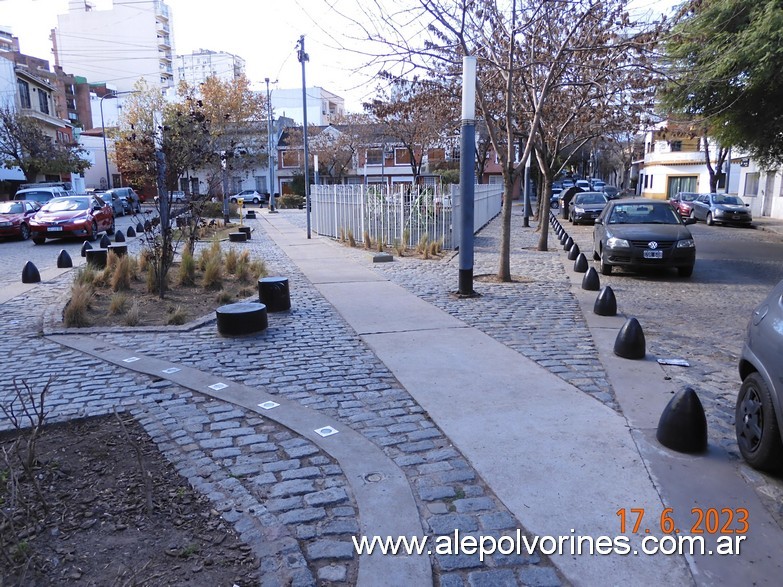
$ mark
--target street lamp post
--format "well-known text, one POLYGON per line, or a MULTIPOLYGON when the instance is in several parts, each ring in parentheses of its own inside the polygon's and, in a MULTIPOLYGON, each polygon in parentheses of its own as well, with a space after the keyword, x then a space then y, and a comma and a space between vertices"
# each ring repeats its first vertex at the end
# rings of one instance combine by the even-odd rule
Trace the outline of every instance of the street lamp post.
POLYGON ((268 127, 268 159, 269 189, 269 213, 277 211, 275 207, 276 205, 274 195, 274 158, 273 151, 274 145, 272 135, 272 109, 269 85, 270 81, 269 78, 265 78, 267 95, 268 121, 267 119, 268 127))
POLYGON ((309 57, 305 50, 305 42, 303 34, 299 41, 298 59, 301 64, 302 76, 303 123, 304 137, 304 165, 305 195, 307 238, 311 239, 310 197, 309 176, 308 128, 307 117, 307 99, 306 90, 305 63, 309 61, 309 57))

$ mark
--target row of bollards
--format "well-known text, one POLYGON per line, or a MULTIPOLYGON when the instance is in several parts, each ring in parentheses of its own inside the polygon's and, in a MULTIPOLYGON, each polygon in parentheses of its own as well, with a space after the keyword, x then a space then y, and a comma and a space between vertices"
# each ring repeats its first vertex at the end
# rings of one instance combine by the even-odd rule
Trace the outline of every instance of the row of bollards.
MULTIPOLYGON (((105 232, 99 243, 100 249, 94 249, 89 241, 84 241, 80 251, 81 256, 87 259, 87 263, 99 268, 106 267, 109 250, 120 256, 127 255, 126 235, 120 230, 116 230, 114 237, 114 244, 105 232)), ((22 284, 37 283, 41 281, 40 272, 32 261, 28 261, 22 270, 22 284)), ((62 248, 58 255, 56 263, 57 268, 73 268, 72 258, 66 250, 62 248)), ((131 225, 126 232, 128 238, 136 237, 137 232, 144 232, 144 227, 140 222, 135 230, 131 225)))
POLYGON ((283 277, 266 277, 258 280, 258 302, 241 302, 229 304, 219 307, 216 311, 218 333, 225 336, 239 336, 251 334, 265 330, 268 326, 267 312, 281 312, 289 310, 291 306, 288 279, 283 277))
MULTIPOLYGON (((656 434, 657 440, 663 445, 678 452, 693 453, 703 452, 707 449, 708 439, 706 416, 702 405, 695 391, 691 387, 686 387, 674 395, 665 408, 660 418, 656 434)), ((603 316, 614 316, 617 312, 617 302, 612 288, 608 285, 601 288, 598 274, 594 267, 588 267, 588 260, 557 219, 556 215, 550 211, 550 223, 564 250, 568 252, 568 260, 574 260, 574 272, 583 273, 582 289, 599 291, 593 310, 595 314, 603 316)), ((613 351, 619 357, 634 360, 640 360, 646 358, 646 341, 642 327, 635 317, 629 317, 622 326, 616 338, 613 351)))

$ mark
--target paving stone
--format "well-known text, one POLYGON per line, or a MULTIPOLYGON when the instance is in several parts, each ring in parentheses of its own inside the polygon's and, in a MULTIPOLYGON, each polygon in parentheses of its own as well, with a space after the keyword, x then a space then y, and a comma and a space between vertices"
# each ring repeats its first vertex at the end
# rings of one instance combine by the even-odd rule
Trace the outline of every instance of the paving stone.
POLYGON ((354 519, 339 519, 324 523, 319 532, 323 535, 349 534, 358 536, 360 530, 358 522, 354 519))
POLYGON ((453 487, 440 485, 441 486, 424 487, 419 490, 419 495, 422 500, 427 501, 434 501, 446 498, 454 497, 456 493, 453 487))
POLYGON ((554 569, 550 567, 543 567, 533 566, 520 569, 518 574, 523 584, 533 587, 559 587, 563 584, 558 577, 554 569))
POLYGON ((453 502, 458 513, 474 512, 494 509, 495 505, 493 499, 484 497, 485 498, 474 498, 458 499, 453 502))
MULTIPOLYGON (((315 490, 313 481, 305 479, 294 479, 296 480, 282 481, 274 485, 269 493, 271 497, 291 496, 293 495, 312 494, 315 490)), ((322 504, 313 504, 306 500, 309 505, 324 505, 322 504)))
POLYGON ((304 499, 307 504, 311 506, 318 506, 331 505, 341 503, 348 501, 348 497, 345 491, 342 487, 335 487, 306 495, 305 495, 304 499))
POLYGON ((481 571, 472 572, 468 574, 468 584, 472 587, 517 587, 518 584, 513 571, 507 569, 505 570, 481 571))
POLYGON ((476 531, 478 528, 477 520, 471 515, 450 513, 451 514, 435 515, 428 519, 428 523, 433 533, 437 535, 445 535, 452 534, 456 530, 465 533, 476 531))
POLYGON ((319 581, 336 582, 345 582, 347 575, 347 568, 343 565, 332 564, 325 566, 318 569, 317 576, 319 581))
POLYGON ((517 527, 517 523, 513 516, 508 511, 501 511, 480 515, 479 514, 479 519, 482 529, 489 530, 498 530, 509 529, 517 527))
POLYGON ((307 558, 313 561, 328 559, 337 560, 347 560, 352 559, 355 555, 355 551, 352 542, 323 539, 315 542, 306 546, 307 558))
POLYGON ((316 507, 314 508, 311 507, 292 510, 281 514, 279 519, 286 524, 297 524, 321 520, 326 517, 325 509, 316 507))

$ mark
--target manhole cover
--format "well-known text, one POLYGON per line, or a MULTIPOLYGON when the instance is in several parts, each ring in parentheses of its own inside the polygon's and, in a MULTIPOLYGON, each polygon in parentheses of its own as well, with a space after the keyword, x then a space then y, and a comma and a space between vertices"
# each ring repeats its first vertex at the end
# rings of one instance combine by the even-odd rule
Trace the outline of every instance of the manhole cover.
POLYGON ((366 474, 365 479, 366 481, 371 483, 375 483, 380 482, 383 478, 383 476, 379 473, 371 473, 367 475, 366 474))

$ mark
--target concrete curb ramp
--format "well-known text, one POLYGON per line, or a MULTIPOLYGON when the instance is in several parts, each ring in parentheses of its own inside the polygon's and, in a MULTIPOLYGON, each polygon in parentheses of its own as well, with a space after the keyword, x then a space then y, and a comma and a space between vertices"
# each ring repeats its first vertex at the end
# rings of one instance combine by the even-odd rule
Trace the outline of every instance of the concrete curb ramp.
MULTIPOLYGON (((311 441, 338 461, 355 497, 359 511, 360 533, 368 537, 423 535, 418 509, 403 471, 376 446, 359 433, 325 415, 280 397, 188 367, 145 356, 114 346, 109 350, 96 339, 82 335, 52 335, 49 339, 64 346, 95 357, 121 367, 156 378, 165 379, 191 390, 253 411, 288 428, 311 441), (336 434, 324 437, 315 431, 328 426, 336 430, 336 434), (271 409, 263 409, 258 405, 272 400, 280 405, 271 409), (224 384, 223 389, 215 390, 209 386, 224 384)), ((387 577, 395 577, 395 583, 402 585, 429 585, 433 583, 429 556, 383 556, 377 551, 372 555, 359 556, 358 584, 365 586, 388 585, 387 577)))
MULTIPOLYGON (((366 268, 344 257, 338 246, 320 238, 306 239, 302 232, 280 217, 264 216, 260 224, 397 377, 414 399, 421 405, 528 531, 539 536, 619 536, 618 508, 643 508, 653 519, 660 517, 663 505, 643 463, 624 418, 511 349, 391 283, 369 268, 372 264, 368 256, 366 268)), ((550 556, 569 581, 579 585, 622 585, 659 584, 664 577, 668 584, 685 585, 693 581, 682 556, 575 555, 550 556)), ((640 545, 643 533, 631 538, 634 545, 640 545)))

